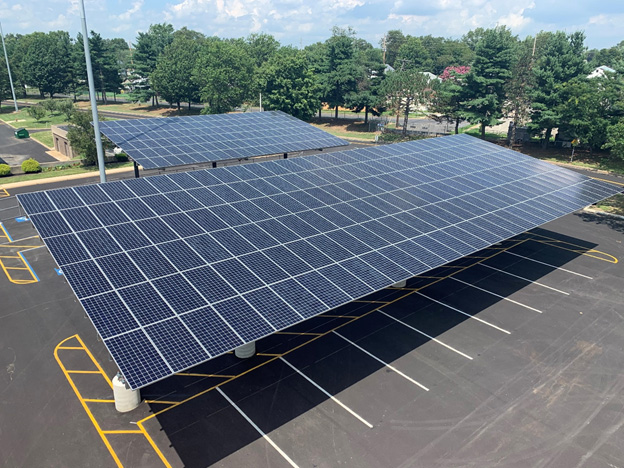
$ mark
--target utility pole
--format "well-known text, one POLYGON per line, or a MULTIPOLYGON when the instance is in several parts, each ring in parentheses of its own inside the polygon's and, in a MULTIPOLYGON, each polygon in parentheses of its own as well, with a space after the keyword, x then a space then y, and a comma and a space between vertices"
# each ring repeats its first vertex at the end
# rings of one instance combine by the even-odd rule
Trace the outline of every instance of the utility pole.
POLYGON ((388 36, 384 35, 382 41, 383 60, 383 64, 386 65, 386 51, 387 50, 386 37, 388 36))
POLYGON ((15 112, 18 112, 18 108, 11 72, 7 53, 2 29, 0 22, 0 36, 2 40, 2 44, 4 52, 7 68, 10 83, 15 110, 15 112))
POLYGON ((94 81, 90 53, 89 42, 89 38, 87 30, 85 9, 84 4, 84 0, 81 0, 81 17, 82 23, 83 41, 85 56, 87 74, 89 89, 90 100, 92 111, 93 124, 95 136, 98 163, 101 183, 106 182, 106 178, 104 162, 104 154, 99 125, 99 121, 95 93, 94 81))

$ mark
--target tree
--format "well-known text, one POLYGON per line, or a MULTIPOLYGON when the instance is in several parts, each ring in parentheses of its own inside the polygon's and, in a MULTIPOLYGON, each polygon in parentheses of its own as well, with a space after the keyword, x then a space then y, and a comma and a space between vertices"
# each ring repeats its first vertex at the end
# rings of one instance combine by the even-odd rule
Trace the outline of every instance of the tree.
POLYGON ((335 109, 335 118, 338 118, 338 107, 346 105, 346 97, 351 93, 357 92, 357 79, 361 70, 355 56, 354 39, 355 32, 351 30, 345 30, 340 28, 334 27, 332 31, 332 35, 325 43, 325 55, 321 79, 321 83, 323 95, 323 101, 327 103, 329 107, 335 109))
POLYGON ((70 99, 64 99, 62 100, 56 101, 56 110, 60 113, 66 116, 66 117, 68 121, 71 117, 73 110, 74 106, 73 105, 73 101, 70 99))
POLYGON ((38 122, 45 118, 47 114, 47 110, 43 106, 39 105, 34 105, 36 106, 31 106, 26 109, 29 116, 33 118, 38 122))
POLYGON ((365 114, 364 124, 368 122, 368 113, 378 116, 386 109, 386 102, 381 89, 385 76, 385 67, 382 61, 381 52, 379 49, 374 49, 371 44, 366 43, 367 47, 364 47, 357 51, 357 61, 360 65, 359 75, 356 77, 357 83, 356 91, 350 93, 345 96, 345 105, 350 108, 355 112, 359 112, 364 110, 365 114))
MULTIPOLYGON (((93 165, 97 164, 97 148, 95 140, 95 133, 91 121, 91 114, 86 112, 74 111, 71 116, 67 137, 73 150, 82 156, 84 165, 93 165)), ((102 141, 104 148, 112 148, 115 146, 106 138, 102 136, 102 141)))
POLYGON ((176 104, 179 112, 181 100, 187 101, 190 110, 191 103, 199 101, 199 94, 197 85, 193 80, 193 71, 195 67, 200 46, 198 42, 185 36, 177 36, 171 44, 166 47, 163 53, 158 59, 156 68, 150 77, 154 89, 168 102, 176 104))
POLYGON ((413 106, 420 106, 429 102, 433 89, 428 76, 425 74, 416 70, 404 70, 402 71, 390 72, 383 83, 382 88, 388 100, 392 103, 393 107, 396 111, 396 126, 398 129, 401 110, 403 110, 404 115, 403 132, 406 135, 409 113, 413 106))
MULTIPOLYGON (((107 103, 107 92, 119 93, 122 83, 122 78, 117 60, 117 52, 111 47, 119 47, 119 41, 123 41, 123 39, 112 41, 103 39, 99 33, 92 31, 89 39, 89 43, 94 84, 95 89, 100 92, 103 103, 107 103)), ((86 65, 84 57, 84 47, 82 34, 79 33, 76 40, 76 48, 75 55, 76 59, 75 68, 78 74, 80 83, 88 84, 87 79, 86 65)))
POLYGON ((383 60, 385 64, 395 67, 395 61, 397 57, 399 49, 403 45, 406 40, 405 36, 403 34, 400 30, 390 30, 384 37, 380 43, 383 49, 384 53, 382 60, 383 60))
POLYGON ((562 100, 560 93, 562 85, 575 77, 587 75, 587 65, 584 60, 584 35, 581 31, 568 35, 563 32, 559 31, 554 33, 540 33, 537 38, 537 54, 533 68, 534 80, 534 87, 530 93, 532 110, 530 128, 536 134, 544 132, 543 147, 548 144, 554 127, 559 125, 561 117, 557 111, 558 106, 562 100))
POLYGON ((481 124, 481 138, 485 138, 485 127, 498 124, 503 114, 502 110, 505 97, 505 83, 510 78, 515 38, 511 34, 510 30, 503 26, 486 30, 476 49, 476 57, 470 72, 466 76, 466 89, 468 98, 464 105, 464 112, 469 122, 481 124))
POLYGON ((280 43, 271 35, 263 33, 252 33, 245 40, 247 48, 247 52, 254 62, 255 68, 260 68, 273 57, 275 56, 280 48, 280 43))
POLYGON ((9 99, 11 95, 10 84, 5 60, 0 60, 0 103, 5 100, 9 99))
POLYGON ((476 51, 476 47, 479 42, 483 37, 485 33, 485 29, 480 27, 470 31, 461 37, 461 42, 467 45, 472 51, 476 51))
POLYGON ((405 42, 401 46, 398 51, 396 61, 396 69, 401 70, 414 69, 420 71, 428 71, 428 65, 431 60, 428 52, 419 38, 408 36, 405 42))
POLYGON ((199 90, 199 95, 205 106, 202 112, 212 114, 228 112, 239 106, 250 97, 253 81, 253 64, 251 59, 244 49, 234 42, 215 39, 210 39, 200 48, 197 61, 193 73, 193 79, 199 90))
MULTIPOLYGON (((147 33, 139 32, 137 39, 133 59, 135 71, 142 78, 148 79, 156 68, 158 58, 163 52, 166 47, 173 42, 174 30, 172 24, 163 23, 150 25, 147 33)), ((157 96, 152 93, 152 99, 153 103, 158 104, 157 96)))
POLYGON ((517 127, 525 124, 529 114, 530 104, 529 91, 533 84, 533 76, 532 72, 533 60, 532 48, 534 41, 533 37, 528 37, 522 42, 518 43, 514 55, 514 60, 511 77, 505 86, 507 97, 507 103, 506 107, 513 117, 512 133, 509 143, 511 148, 515 141, 516 131, 517 127))
POLYGON ((300 119, 309 120, 320 106, 320 90, 310 66, 305 52, 286 47, 281 49, 270 62, 266 62, 262 68, 263 83, 261 88, 263 93, 263 106, 268 110, 280 110, 300 119))
POLYGON ((454 124, 454 133, 459 134, 459 124, 464 116, 463 111, 463 101, 465 93, 465 75, 470 72, 470 67, 466 66, 458 67, 447 67, 440 77, 441 81, 434 87, 434 92, 432 98, 432 105, 430 110, 434 113, 431 117, 438 122, 446 122, 454 124))
POLYGON ((617 123, 624 113, 622 106, 623 86, 622 81, 615 77, 611 77, 588 79, 583 76, 572 79, 562 85, 559 93, 561 101, 556 110, 560 117, 559 132, 565 135, 570 139, 577 138, 584 144, 588 145, 591 150, 600 148, 607 142, 607 128, 617 123))
POLYGON ((611 155, 619 159, 624 160, 624 122, 621 121, 616 124, 611 126, 607 130, 607 134, 606 143, 601 148, 610 150, 611 155))
MULTIPOLYGON (((7 34, 4 39, 10 66, 15 91, 17 96, 21 92, 24 98, 26 95, 26 90, 21 65, 23 53, 27 48, 25 37, 21 35, 7 34)), ((0 78, 0 87, 3 79, 6 79, 8 85, 8 75, 6 71, 6 64, 2 64, 0 67, 4 67, 3 78, 0 78)))
POLYGON ((70 54, 71 41, 68 32, 54 31, 46 34, 39 32, 30 35, 27 48, 24 52, 21 65, 25 83, 31 86, 38 88, 42 98, 47 93, 51 98, 57 93, 65 91, 71 82, 71 70, 67 58, 70 54))

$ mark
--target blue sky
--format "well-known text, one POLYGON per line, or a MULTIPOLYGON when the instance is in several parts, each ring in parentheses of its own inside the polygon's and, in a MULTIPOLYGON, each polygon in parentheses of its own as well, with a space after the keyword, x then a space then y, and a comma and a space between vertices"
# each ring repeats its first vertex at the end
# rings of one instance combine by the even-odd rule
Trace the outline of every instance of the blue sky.
MULTIPOLYGON (((120 37, 133 42, 138 32, 147 30, 150 24, 168 22, 177 29, 185 26, 203 33, 220 37, 244 37, 252 33, 264 32, 272 35, 284 45, 303 46, 329 38, 333 25, 354 28, 359 36, 377 46, 384 33, 392 29, 401 29, 404 34, 441 36, 459 38, 466 32, 477 27, 492 27, 503 23, 521 37, 544 30, 585 31, 588 48, 612 47, 624 39, 624 1, 614 0, 418 0, 85 0, 88 27, 107 37, 120 37)), ((77 0, 31 0, 23 2, 0 0, 0 20, 5 33, 28 33, 34 31, 67 30, 74 38, 80 30, 79 4, 77 0)))

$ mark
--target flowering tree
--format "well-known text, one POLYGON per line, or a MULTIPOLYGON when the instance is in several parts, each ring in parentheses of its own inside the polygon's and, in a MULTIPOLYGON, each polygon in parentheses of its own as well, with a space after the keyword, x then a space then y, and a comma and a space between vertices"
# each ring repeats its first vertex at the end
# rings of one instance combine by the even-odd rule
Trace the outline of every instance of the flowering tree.
POLYGON ((448 66, 440 76, 441 81, 446 81, 452 78, 458 77, 466 74, 470 72, 471 66, 448 66))

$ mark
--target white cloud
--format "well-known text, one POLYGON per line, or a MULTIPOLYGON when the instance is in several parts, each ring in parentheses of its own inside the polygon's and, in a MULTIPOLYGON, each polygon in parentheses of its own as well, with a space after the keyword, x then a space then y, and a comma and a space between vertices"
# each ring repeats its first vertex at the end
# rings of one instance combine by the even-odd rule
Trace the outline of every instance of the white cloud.
POLYGON ((138 0, 133 2, 131 8, 120 14, 112 17, 112 19, 120 21, 129 21, 136 17, 135 16, 141 9, 143 5, 143 0, 138 0))

